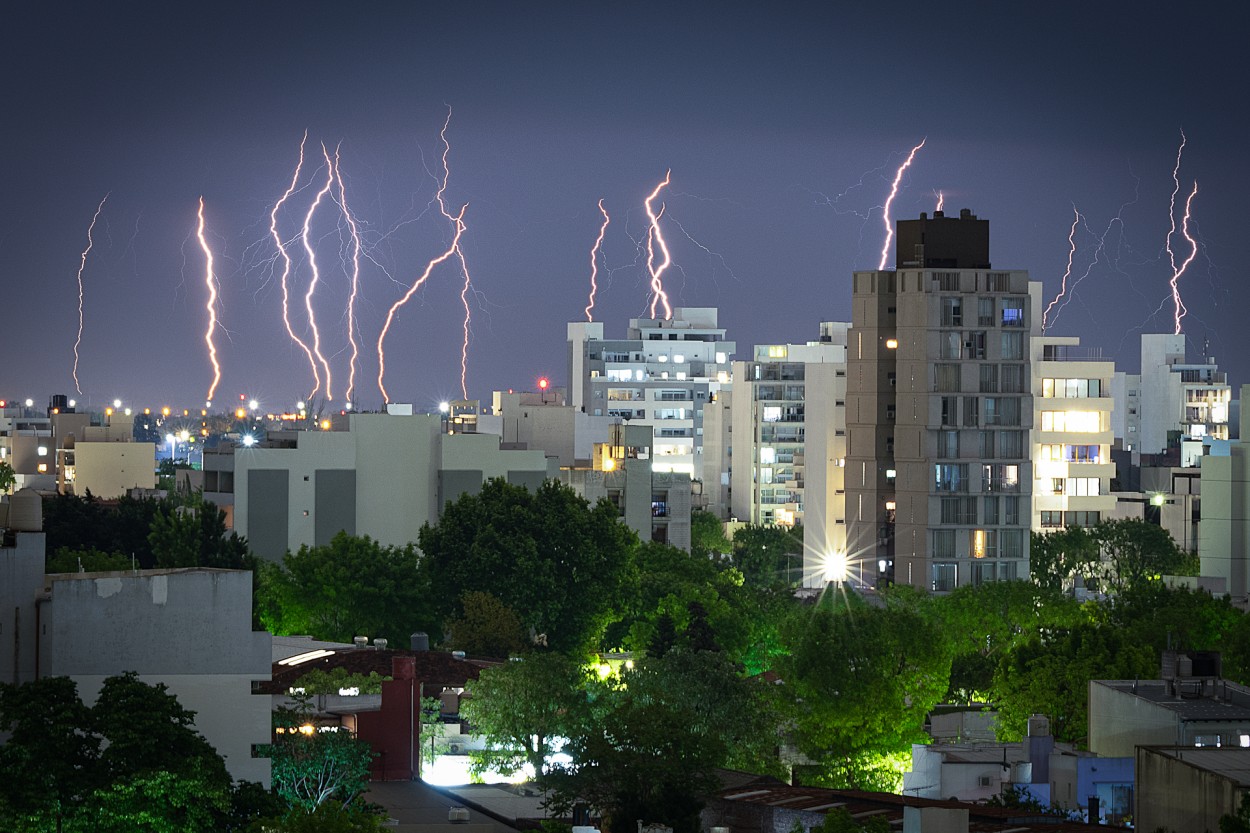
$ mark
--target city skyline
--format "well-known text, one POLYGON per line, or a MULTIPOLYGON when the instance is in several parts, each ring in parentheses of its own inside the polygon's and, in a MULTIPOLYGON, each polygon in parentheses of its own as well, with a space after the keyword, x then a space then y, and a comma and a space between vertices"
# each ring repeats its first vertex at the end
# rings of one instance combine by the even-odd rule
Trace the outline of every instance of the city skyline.
MULTIPOLYGON (((223 373, 213 404, 228 407, 242 394, 272 411, 289 407, 313 388, 309 360, 284 329, 270 214, 290 184, 305 131, 310 165, 338 148, 346 201, 361 224, 369 256, 360 269, 358 407, 380 407, 375 347, 386 313, 451 241, 453 228, 435 201, 442 178, 440 134, 449 111, 446 210, 465 209, 461 250, 473 279, 466 384, 470 398, 488 399, 491 389, 530 388, 541 375, 565 385, 565 323, 585 319, 601 200, 612 218, 603 240, 594 313, 610 337, 623 336, 628 319, 649 316, 645 201, 671 169, 671 182, 657 201, 673 260, 664 282, 673 306, 715 306, 744 359, 751 345, 815 339, 819 320, 849 320, 851 271, 876 268, 885 237, 881 211, 898 167, 923 140, 891 206, 894 219, 966 208, 991 223, 994 267, 1027 269, 1054 299, 1068 262, 1074 210, 1079 212, 1072 280, 1084 274, 1105 231, 1106 247, 1049 333, 1077 336, 1128 372, 1137 370, 1136 332, 1170 332, 1169 198, 1180 208, 1196 180, 1192 230, 1201 245, 1180 283, 1192 356, 1207 342, 1235 386, 1245 379, 1246 337, 1234 318, 1248 298, 1233 282, 1236 200, 1247 169, 1225 120, 1234 68, 1233 21, 1084 9, 1063 5, 1032 11, 911 5, 895 14, 801 7, 765 14, 721 7, 605 9, 484 3, 451 10, 380 4, 353 18, 327 3, 257 9, 226 3, 191 18, 161 7, 31 12, 3 59, 14 88, 13 117, 3 139, 11 193, 0 245, 0 281, 10 301, 1 397, 76 396, 73 374, 82 265, 81 404, 101 409, 117 397, 136 407, 201 404, 214 379, 205 344, 205 254, 196 237, 199 200, 222 294, 215 340, 223 373), (1176 179, 1172 178, 1183 130, 1187 142, 1176 179)), ((387 339, 389 398, 426 408, 461 394, 462 284, 458 263, 443 262, 398 316, 387 339)), ((333 257, 347 228, 328 205, 311 226, 326 284, 314 302, 336 377, 347 377, 346 302, 351 274, 333 257)), ((293 233, 301 215, 287 212, 282 231, 296 258, 291 304, 311 280, 293 233)), ((296 198, 303 211, 324 181, 308 168, 296 198)), ((312 335, 297 315, 296 334, 312 335)))

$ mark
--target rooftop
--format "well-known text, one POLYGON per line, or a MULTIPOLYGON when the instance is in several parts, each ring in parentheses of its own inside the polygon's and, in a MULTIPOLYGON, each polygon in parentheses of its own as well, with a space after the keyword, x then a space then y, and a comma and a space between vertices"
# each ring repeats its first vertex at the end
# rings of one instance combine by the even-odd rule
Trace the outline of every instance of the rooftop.
POLYGON ((1194 677, 1175 680, 1095 680, 1094 684, 1104 686, 1175 712, 1180 720, 1190 722, 1213 721, 1250 721, 1250 688, 1225 680, 1194 677))

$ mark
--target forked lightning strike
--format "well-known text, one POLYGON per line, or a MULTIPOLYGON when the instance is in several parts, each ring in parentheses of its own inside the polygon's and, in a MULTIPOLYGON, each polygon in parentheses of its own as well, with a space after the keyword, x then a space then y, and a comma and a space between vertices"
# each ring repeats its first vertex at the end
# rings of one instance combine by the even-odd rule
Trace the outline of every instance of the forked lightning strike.
POLYGON ((214 339, 214 333, 217 326, 217 315, 216 310, 218 293, 212 253, 205 236, 204 201, 202 195, 199 201, 197 237, 206 259, 205 282, 208 292, 206 307, 208 314, 208 323, 205 336, 209 359, 215 375, 206 395, 206 406, 210 406, 221 377, 221 371, 214 339))
POLYGON ((652 319, 657 318, 657 305, 663 305, 665 321, 671 319, 672 311, 667 294, 664 289, 661 277, 672 261, 668 248, 659 226, 659 218, 664 213, 663 205, 657 215, 652 205, 662 189, 671 183, 671 168, 662 182, 657 185, 644 202, 645 209, 650 222, 647 235, 647 266, 651 281, 652 299, 650 305, 650 314, 652 319), (663 256, 663 261, 657 266, 655 262, 655 253, 654 248, 657 241, 663 256))
POLYGON ((1060 291, 1043 312, 1042 325, 1043 335, 1047 327, 1047 320, 1051 311, 1067 293, 1068 280, 1072 272, 1074 258, 1076 250, 1075 237, 1076 230, 1082 219, 1078 210, 1073 205, 1074 219, 1068 236, 1069 250, 1066 267, 1062 277, 1060 291))
POLYGON ((927 137, 912 149, 905 160, 897 170, 891 186, 891 190, 883 208, 883 219, 886 235, 881 254, 878 270, 885 270, 888 260, 889 249, 893 236, 893 231, 890 212, 892 203, 897 195, 902 178, 905 172, 911 165, 917 152, 924 146, 927 141, 927 137))
POLYGON ((296 189, 304 161, 304 150, 307 138, 307 131, 300 143, 299 159, 289 187, 275 204, 271 212, 270 232, 283 262, 283 267, 281 277, 282 313, 284 325, 289 336, 304 352, 309 362, 314 381, 313 389, 308 396, 309 400, 319 390, 321 383, 316 361, 311 349, 295 332, 291 323, 289 311, 289 300, 290 296, 289 283, 292 266, 292 261, 282 240, 277 227, 277 215, 283 204, 289 199, 296 189))
POLYGON ((312 352, 324 370, 326 397, 328 401, 332 401, 331 372, 328 362, 320 350, 320 335, 312 302, 320 276, 314 249, 309 239, 311 221, 321 201, 329 192, 333 183, 333 165, 323 143, 322 148, 327 170, 326 183, 317 194, 306 214, 302 230, 302 242, 308 258, 312 274, 309 285, 304 297, 305 306, 313 335, 312 352))
POLYGON ((444 148, 441 159, 444 173, 440 186, 436 193, 436 200, 443 216, 456 226, 454 251, 459 261, 463 278, 460 298, 464 311, 462 348, 461 353, 461 386, 463 399, 467 399, 467 355, 470 336, 471 312, 468 297, 471 287, 471 279, 463 251, 459 245, 459 238, 464 229, 462 224, 463 208, 460 215, 455 217, 448 212, 443 197, 449 181, 449 166, 448 159, 450 148, 446 135, 452 113, 450 106, 440 135, 444 148))
POLYGON ((944 193, 939 190, 935 192, 937 200, 935 210, 935 212, 942 212, 944 209, 944 193))
POLYGON ((598 208, 604 218, 596 240, 590 252, 591 273, 590 278, 590 291, 585 312, 588 323, 593 321, 592 311, 595 304, 595 298, 597 291, 598 258, 607 229, 610 222, 610 218, 603 204, 603 199, 598 199, 598 208))
POLYGON ((79 395, 83 393, 78 379, 79 349, 82 339, 84 324, 84 316, 83 311, 84 295, 83 274, 87 257, 93 246, 93 231, 104 204, 110 194, 106 194, 100 202, 87 229, 87 245, 81 254, 80 265, 77 274, 78 296, 78 328, 77 337, 73 347, 74 359, 72 373, 76 389, 79 395))
POLYGON ((336 147, 333 170, 338 187, 338 203, 348 225, 352 244, 351 292, 346 312, 348 323, 348 338, 351 350, 349 369, 349 381, 345 396, 349 407, 353 396, 359 349, 356 329, 355 308, 359 287, 361 244, 361 239, 357 223, 346 202, 345 187, 340 168, 339 148, 336 147))
POLYGON ((388 392, 384 385, 385 364, 384 341, 397 311, 408 302, 418 289, 427 281, 435 267, 450 258, 457 250, 461 236, 465 228, 463 217, 467 208, 467 204, 452 218, 455 223, 456 231, 451 244, 443 253, 430 261, 421 276, 409 288, 405 294, 390 307, 378 338, 377 349, 379 368, 377 381, 384 402, 390 401, 388 392))
POLYGON ((1199 190, 1196 181, 1185 203, 1184 214, 1181 225, 1182 234, 1191 246, 1191 252, 1178 268, 1174 268, 1170 284, 1174 306, 1174 335, 1180 335, 1182 331, 1181 320, 1187 313, 1187 309, 1181 299, 1178 289, 1178 280, 1196 257, 1198 247, 1196 241, 1189 232, 1189 223, 1191 216, 1191 203, 1199 190))

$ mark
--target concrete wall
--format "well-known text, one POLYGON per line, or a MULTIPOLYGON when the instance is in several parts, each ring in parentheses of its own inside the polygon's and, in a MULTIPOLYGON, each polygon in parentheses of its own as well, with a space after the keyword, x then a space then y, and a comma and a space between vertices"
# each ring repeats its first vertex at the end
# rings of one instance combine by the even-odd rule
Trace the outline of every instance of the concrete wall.
POLYGON ((0 547, 0 680, 10 684, 28 682, 35 679, 36 659, 36 598, 42 590, 44 582, 45 554, 45 533, 17 532, 12 547, 0 547))
POLYGON ((74 446, 75 477, 73 486, 75 494, 85 495, 89 489, 93 496, 101 498, 115 498, 123 496, 132 488, 154 489, 156 485, 155 467, 156 449, 153 443, 121 442, 79 442, 74 446))
POLYGON ((251 631, 251 573, 247 571, 192 569, 132 573, 65 574, 50 577, 51 601, 42 608, 39 652, 41 676, 69 676, 77 682, 84 702, 93 703, 105 678, 128 671, 136 672, 145 683, 165 683, 183 706, 197 713, 195 726, 224 758, 233 778, 270 784, 269 760, 252 757, 252 745, 271 741, 270 699, 264 695, 252 695, 252 681, 270 679, 270 634, 251 631))
POLYGON ((1151 702, 1090 680, 1088 705, 1089 751, 1103 757, 1133 757, 1137 745, 1173 744, 1181 741, 1179 722, 1175 713, 1151 702))
POLYGON ((1235 813, 1239 806, 1244 789, 1235 779, 1203 767, 1200 763, 1217 761, 1224 757, 1240 756, 1243 772, 1245 764, 1243 750, 1221 750, 1169 749, 1153 749, 1144 747, 1137 750, 1134 825, 1138 830, 1151 831, 1163 829, 1174 831, 1215 831, 1220 829, 1219 819, 1222 815, 1235 813))
POLYGON ((1250 445, 1239 442, 1231 444, 1229 457, 1207 456, 1202 462, 1202 532, 1199 544, 1202 575, 1222 577, 1226 580, 1227 591, 1236 599, 1244 599, 1250 596, 1250 445))

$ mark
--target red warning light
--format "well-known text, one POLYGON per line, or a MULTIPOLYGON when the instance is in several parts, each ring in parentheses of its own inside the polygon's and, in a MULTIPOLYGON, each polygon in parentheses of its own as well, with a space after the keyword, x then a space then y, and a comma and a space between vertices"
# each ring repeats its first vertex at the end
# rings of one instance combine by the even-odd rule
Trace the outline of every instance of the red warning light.
POLYGON ((538 381, 538 385, 540 390, 544 391, 548 389, 549 385, 549 380, 545 377, 540 377, 538 381))

